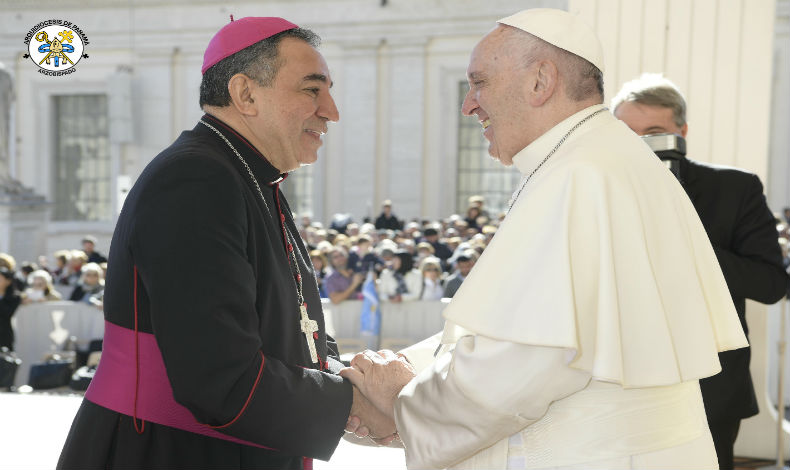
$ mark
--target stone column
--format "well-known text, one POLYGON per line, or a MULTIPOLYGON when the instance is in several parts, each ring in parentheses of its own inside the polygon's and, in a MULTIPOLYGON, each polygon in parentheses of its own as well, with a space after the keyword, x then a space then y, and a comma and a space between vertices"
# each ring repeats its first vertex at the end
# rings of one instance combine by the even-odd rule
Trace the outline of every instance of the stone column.
POLYGON ((13 82, 10 75, 0 62, 0 252, 9 253, 19 261, 36 261, 38 255, 44 254, 48 218, 48 205, 43 196, 38 195, 30 188, 24 186, 9 174, 10 138, 11 106, 13 99, 13 82))
MULTIPOLYGON (((380 189, 382 198, 392 199, 395 205, 393 210, 400 218, 408 220, 426 215, 423 205, 423 190, 427 189, 427 194, 436 194, 440 190, 437 182, 430 181, 423 183, 425 157, 424 153, 425 93, 425 56, 426 38, 418 36, 413 38, 402 38, 395 41, 387 50, 389 68, 388 85, 384 92, 388 95, 389 105, 389 116, 379 116, 388 125, 387 154, 383 165, 387 171, 386 186, 380 189)), ((377 200, 375 208, 380 209, 381 200, 377 200)))

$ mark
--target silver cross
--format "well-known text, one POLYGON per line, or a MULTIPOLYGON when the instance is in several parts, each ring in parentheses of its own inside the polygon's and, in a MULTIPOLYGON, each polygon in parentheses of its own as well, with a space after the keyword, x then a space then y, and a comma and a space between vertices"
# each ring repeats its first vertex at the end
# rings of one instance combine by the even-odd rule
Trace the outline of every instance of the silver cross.
POLYGON ((318 325, 316 321, 310 319, 307 313, 306 304, 302 304, 300 307, 301 318, 300 322, 301 330, 305 336, 307 341, 312 363, 318 363, 318 358, 313 333, 318 331, 318 325))

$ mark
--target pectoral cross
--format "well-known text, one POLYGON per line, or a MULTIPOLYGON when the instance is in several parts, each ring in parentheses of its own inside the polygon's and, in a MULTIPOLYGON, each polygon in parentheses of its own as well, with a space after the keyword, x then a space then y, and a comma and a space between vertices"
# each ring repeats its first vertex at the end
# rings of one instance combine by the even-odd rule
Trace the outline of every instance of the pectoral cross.
POLYGON ((306 307, 306 303, 303 303, 300 307, 301 318, 300 322, 301 330, 305 336, 307 341, 312 363, 318 363, 318 358, 313 333, 318 331, 318 325, 316 321, 309 318, 306 307))

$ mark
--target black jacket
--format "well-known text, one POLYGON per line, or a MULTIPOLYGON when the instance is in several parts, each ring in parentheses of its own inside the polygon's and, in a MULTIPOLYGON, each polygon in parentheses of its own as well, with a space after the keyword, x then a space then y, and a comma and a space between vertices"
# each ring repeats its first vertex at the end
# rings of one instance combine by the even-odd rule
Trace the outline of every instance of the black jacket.
MULTIPOLYGON (((680 162, 680 179, 699 216, 711 242, 724 275, 742 326, 748 338, 748 327, 745 317, 745 298, 768 304, 775 303, 785 295, 788 283, 788 277, 783 267, 775 221, 763 194, 763 186, 757 176, 737 169, 711 165, 685 159, 680 162)), ((734 421, 758 414, 758 408, 749 368, 751 352, 749 347, 719 354, 723 372, 700 381, 707 415, 710 422, 734 421)))
POLYGON ((403 222, 398 219, 392 212, 388 218, 382 211, 375 221, 375 228, 378 230, 384 229, 395 230, 401 230, 403 227, 403 222))
POLYGON ((351 384, 334 374, 341 367, 333 341, 326 336, 321 304, 308 252, 302 243, 283 194, 272 184, 282 176, 245 140, 216 118, 204 115, 203 119, 222 132, 247 162, 258 181, 266 201, 265 206, 245 169, 225 142, 202 123, 182 135, 147 166, 128 195, 113 235, 105 289, 104 308, 106 320, 128 329, 134 329, 135 267, 138 275, 139 330, 156 335, 176 401, 190 410, 198 422, 213 425, 233 423, 221 430, 226 434, 278 450, 255 448, 146 422, 145 434, 137 435, 129 417, 84 401, 62 453, 59 468, 110 468, 116 465, 139 468, 300 468, 302 455, 328 460, 343 434, 352 399, 351 384), (300 320, 294 276, 290 267, 278 213, 278 198, 287 227, 296 240, 294 247, 310 318, 318 322, 316 349, 328 366, 321 372, 311 361, 300 320))

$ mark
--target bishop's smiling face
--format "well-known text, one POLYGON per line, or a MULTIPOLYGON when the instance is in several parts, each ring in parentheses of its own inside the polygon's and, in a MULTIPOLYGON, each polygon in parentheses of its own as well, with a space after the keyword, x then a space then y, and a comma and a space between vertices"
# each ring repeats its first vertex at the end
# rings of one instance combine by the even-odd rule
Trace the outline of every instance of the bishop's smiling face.
POLYGON ((302 165, 313 163, 317 160, 317 152, 322 143, 322 135, 327 132, 327 122, 339 120, 339 114, 329 90, 332 85, 327 64, 318 51, 304 41, 293 38, 286 38, 278 45, 279 57, 282 62, 272 86, 255 86, 254 97, 258 111, 254 127, 257 139, 262 143, 261 151, 279 171, 285 172, 293 170, 302 165))
POLYGON ((483 128, 483 135, 489 142, 489 154, 506 166, 512 165, 513 157, 530 143, 529 132, 525 132, 529 125, 529 108, 526 101, 527 79, 529 67, 524 67, 525 58, 517 48, 509 47, 514 33, 503 26, 499 26, 481 40, 472 52, 467 72, 469 88, 462 106, 462 113, 467 116, 476 115, 483 128))

